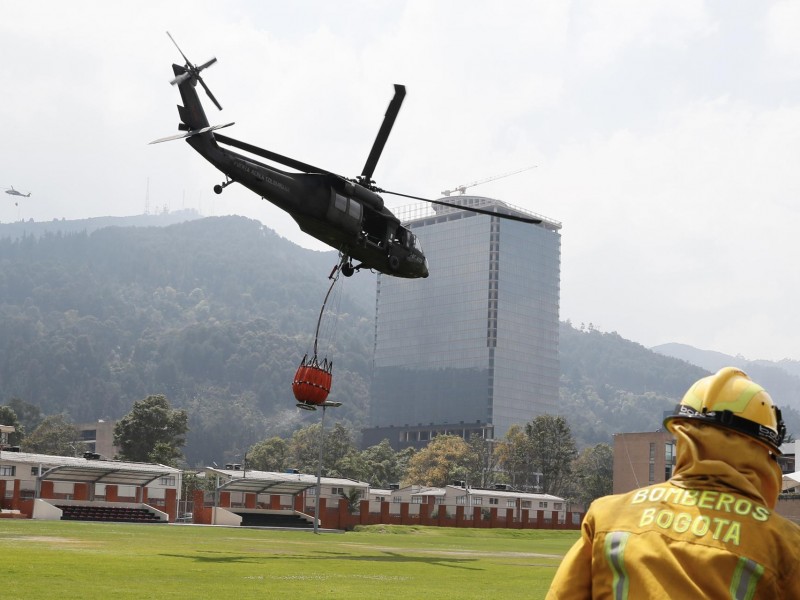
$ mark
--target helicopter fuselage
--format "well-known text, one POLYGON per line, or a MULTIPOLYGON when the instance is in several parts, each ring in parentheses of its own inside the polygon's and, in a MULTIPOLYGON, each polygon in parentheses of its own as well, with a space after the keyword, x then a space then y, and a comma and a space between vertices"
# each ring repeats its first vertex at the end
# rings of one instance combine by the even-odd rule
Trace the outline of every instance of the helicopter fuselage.
POLYGON ((347 256, 361 263, 360 267, 368 268, 399 277, 427 277, 427 262, 415 237, 384 205, 380 196, 358 184, 327 173, 290 173, 269 166, 244 155, 221 148, 210 157, 197 148, 201 153, 231 180, 237 182, 290 214, 304 232, 340 251, 347 256))
MULTIPOLYGON (((206 130, 196 134, 192 132, 210 127, 195 88, 196 80, 192 76, 178 84, 184 105, 178 107, 183 124, 181 128, 189 131, 185 139, 193 148, 227 177, 225 182, 215 187, 215 192, 221 193, 226 186, 236 182, 290 214, 304 232, 336 249, 344 256, 345 274, 364 268, 399 277, 416 278, 428 276, 427 262, 416 237, 385 205, 380 195, 360 184, 329 172, 312 172, 292 173, 274 167, 249 156, 227 149, 228 144, 268 158, 273 153, 206 130), (360 262, 354 266, 349 259, 360 262)), ((186 72, 183 66, 173 65, 176 77, 186 72)))

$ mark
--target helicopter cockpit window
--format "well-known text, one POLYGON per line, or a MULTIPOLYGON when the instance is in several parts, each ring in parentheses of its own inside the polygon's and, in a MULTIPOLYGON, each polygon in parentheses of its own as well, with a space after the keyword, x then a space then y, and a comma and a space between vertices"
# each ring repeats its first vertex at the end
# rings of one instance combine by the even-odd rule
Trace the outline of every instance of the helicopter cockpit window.
POLYGON ((357 220, 361 220, 362 208, 360 203, 355 200, 351 198, 349 200, 348 213, 351 217, 357 220))
POLYGON ((362 215, 362 205, 357 200, 335 193, 333 207, 338 211, 345 214, 352 219, 360 222, 362 215))
POLYGON ((422 252, 422 247, 419 239, 413 233, 409 232, 410 243, 411 247, 416 249, 420 252, 422 252))
POLYGON ((334 203, 334 207, 338 210, 342 212, 347 212, 347 197, 343 196, 339 194, 335 194, 334 203))

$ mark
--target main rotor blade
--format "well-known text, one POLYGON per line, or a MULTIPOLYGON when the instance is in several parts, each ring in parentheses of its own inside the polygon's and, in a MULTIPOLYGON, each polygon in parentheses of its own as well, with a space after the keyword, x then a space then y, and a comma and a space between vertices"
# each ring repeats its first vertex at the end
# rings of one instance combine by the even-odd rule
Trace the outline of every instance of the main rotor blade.
POLYGON ((375 190, 380 193, 384 193, 422 201, 443 206, 454 208, 461 210, 498 217, 530 224, 541 224, 542 220, 540 219, 523 217, 515 215, 506 214, 478 208, 464 206, 453 203, 428 199, 411 195, 409 195, 382 189, 375 190))
POLYGON ((384 120, 378 133, 361 175, 361 177, 367 180, 371 180, 378 161, 380 157, 399 111, 406 93, 405 85, 394 84, 395 94, 386 111, 384 120))
POLYGON ((203 70, 212 65, 217 61, 216 57, 212 57, 211 59, 202 65, 196 68, 198 72, 203 70))
POLYGON ((333 175, 339 177, 339 176, 326 170, 314 166, 255 146, 220 134, 215 134, 215 138, 218 142, 235 147, 240 149, 306 173, 316 173, 333 175))
POLYGON ((188 59, 185 54, 184 54, 180 48, 177 43, 168 31, 167 30, 167 34, 180 53, 184 59, 187 65, 191 65, 190 61, 188 59))
POLYGON ((223 109, 201 77, 197 74, 197 79, 198 81, 204 89, 207 95, 220 111, 223 109))

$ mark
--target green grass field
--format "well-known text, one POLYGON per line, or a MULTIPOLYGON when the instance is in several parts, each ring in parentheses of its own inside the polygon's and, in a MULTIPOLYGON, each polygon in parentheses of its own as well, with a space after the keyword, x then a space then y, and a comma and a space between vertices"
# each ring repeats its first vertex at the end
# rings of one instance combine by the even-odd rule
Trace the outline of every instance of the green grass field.
POLYGON ((142 599, 157 598, 348 598, 401 598, 405 597, 456 598, 543 598, 561 557, 579 535, 576 531, 526 530, 481 530, 421 527, 374 526, 343 534, 261 530, 236 528, 17 520, 1 520, 0 525, 0 597, 7 599, 64 598, 142 599))

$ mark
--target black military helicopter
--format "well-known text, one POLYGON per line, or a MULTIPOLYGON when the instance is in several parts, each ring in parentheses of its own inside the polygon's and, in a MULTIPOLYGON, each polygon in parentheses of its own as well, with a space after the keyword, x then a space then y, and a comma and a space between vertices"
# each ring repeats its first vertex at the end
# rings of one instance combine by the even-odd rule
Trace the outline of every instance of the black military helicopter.
POLYGON ((371 178, 406 94, 404 85, 394 85, 395 92, 361 174, 355 180, 214 132, 233 123, 210 126, 195 87, 199 83, 217 108, 223 109, 199 74, 217 61, 215 57, 198 66, 191 63, 171 35, 166 32, 186 62, 184 66, 172 64, 174 78, 170 83, 178 86, 183 103, 178 109, 181 122, 177 127, 185 133, 155 140, 150 144, 184 138, 200 154, 226 175, 226 180, 213 188, 218 195, 230 184, 239 183, 290 214, 303 231, 339 251, 341 272, 348 277, 362 268, 371 269, 388 275, 409 278, 428 277, 427 261, 417 238, 385 205, 380 192, 530 223, 540 223, 540 220, 505 214, 392 192, 378 188, 371 178), (220 146, 232 147, 293 169, 300 173, 286 172, 220 146))
POLYGON ((30 197, 32 193, 25 194, 17 190, 12 186, 11 185, 10 189, 5 190, 5 193, 16 196, 26 197, 30 197))

